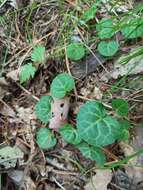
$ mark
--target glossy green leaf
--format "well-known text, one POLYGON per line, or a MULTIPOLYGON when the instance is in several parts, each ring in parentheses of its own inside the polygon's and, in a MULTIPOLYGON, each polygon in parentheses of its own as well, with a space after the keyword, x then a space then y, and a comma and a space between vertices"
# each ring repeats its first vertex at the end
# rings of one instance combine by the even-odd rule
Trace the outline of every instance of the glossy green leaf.
POLYGON ((73 77, 66 73, 62 73, 62 74, 57 75, 52 82, 50 90, 52 96, 56 98, 62 98, 73 89, 75 84, 74 85, 74 81, 73 77))
POLYGON ((108 41, 110 42, 103 41, 99 43, 98 46, 98 50, 101 55, 108 57, 110 57, 116 54, 119 48, 119 46, 118 42, 114 41, 108 41))
POLYGON ((83 45, 79 43, 73 43, 67 46, 67 57, 72 60, 75 61, 77 61, 84 57, 85 53, 85 49, 83 45))
POLYGON ((25 65, 21 67, 20 72, 20 82, 22 83, 28 81, 29 79, 34 77, 36 70, 36 68, 31 64, 33 63, 27 63, 29 64, 25 64, 25 65))
POLYGON ((84 12, 81 18, 82 20, 86 22, 94 18, 95 18, 95 13, 96 15, 97 8, 95 4, 94 4, 84 12))
POLYGON ((103 166, 106 160, 105 154, 102 152, 100 148, 92 146, 90 146, 86 143, 82 142, 84 143, 81 143, 75 146, 81 151, 81 152, 85 157, 90 159, 96 161, 97 165, 99 166, 103 166))
POLYGON ((103 146, 105 146, 114 142, 115 142, 116 138, 120 132, 120 125, 118 121, 114 118, 110 116, 107 115, 103 105, 100 102, 96 101, 88 101, 81 107, 79 112, 77 116, 77 126, 78 132, 83 140, 90 144, 98 147, 103 146))
POLYGON ((37 118, 43 122, 43 123, 47 124, 51 117, 52 117, 51 112, 51 104, 52 100, 51 96, 42 96, 39 101, 36 105, 35 107, 35 111, 37 118))
POLYGON ((112 101, 112 105, 113 109, 117 112, 118 115, 123 116, 127 116, 129 111, 129 106, 127 101, 122 99, 113 99, 112 101))
POLYGON ((50 129, 45 128, 41 128, 37 131, 36 136, 36 141, 40 148, 45 150, 51 148, 55 146, 57 141, 56 140, 56 139, 53 134, 50 130, 50 129))
POLYGON ((125 25, 121 31, 122 33, 125 37, 125 38, 130 39, 132 39, 140 37, 143 35, 143 23, 142 19, 138 18, 134 18, 132 19, 125 25))
POLYGON ((77 134, 77 130, 72 126, 73 125, 67 124, 65 125, 61 128, 59 130, 60 134, 64 140, 68 142, 69 143, 73 144, 77 144, 81 142, 81 139, 78 133, 77 134))
POLYGON ((102 19, 96 26, 96 30, 97 28, 99 38, 102 39, 111 38, 115 33, 114 29, 113 28, 113 20, 111 19, 104 19, 106 18, 102 19))
POLYGON ((41 45, 36 45, 38 46, 35 46, 31 55, 31 60, 34 62, 40 62, 40 63, 45 61, 45 47, 41 45))

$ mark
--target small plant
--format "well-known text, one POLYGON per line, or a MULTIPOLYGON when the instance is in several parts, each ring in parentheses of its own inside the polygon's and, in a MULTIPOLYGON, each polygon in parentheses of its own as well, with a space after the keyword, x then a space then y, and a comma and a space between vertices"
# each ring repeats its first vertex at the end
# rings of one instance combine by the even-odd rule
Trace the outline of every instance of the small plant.
POLYGON ((46 124, 47 122, 48 124, 48 122, 52 116, 51 111, 51 107, 52 97, 50 96, 42 96, 39 102, 37 103, 35 107, 35 111, 37 118, 41 120, 42 122, 46 124))
POLYGON ((25 65, 21 67, 20 78, 20 82, 22 83, 28 81, 29 79, 34 77, 36 70, 36 68, 31 64, 33 63, 27 63, 29 64, 25 64, 25 65))
POLYGON ((50 91, 52 96, 56 98, 62 98, 69 92, 74 88, 74 82, 73 78, 69 75, 65 73, 61 73, 63 74, 60 74, 56 77, 55 78, 52 83, 51 86, 51 87, 50 91))
POLYGON ((34 62, 44 62, 45 60, 45 47, 41 45, 36 45, 38 46, 35 46, 31 55, 31 60, 34 62))
POLYGON ((119 45, 116 41, 111 41, 107 42, 105 41, 101 41, 98 45, 98 51, 99 51, 101 55, 108 57, 110 57, 114 55, 118 51, 119 45))
POLYGON ((115 32, 113 24, 113 20, 111 19, 104 19, 106 18, 102 19, 96 26, 96 29, 98 33, 99 38, 101 39, 105 39, 110 38, 114 36, 115 32))
POLYGON ((79 43, 74 43, 70 44, 67 48, 67 57, 72 60, 75 61, 77 61, 84 57, 85 53, 85 49, 83 45, 79 43))
POLYGON ((27 81, 31 78, 33 78, 35 74, 37 69, 36 68, 34 65, 34 64, 39 63, 43 63, 45 60, 45 47, 41 45, 36 45, 38 46, 35 46, 31 55, 31 61, 33 61, 33 64, 31 63, 26 64, 21 67, 19 76, 20 78, 20 82, 23 83, 27 81))
MULTIPOLYGON (((129 122, 125 119, 120 116, 127 116, 129 109, 128 103, 124 100, 120 99, 113 99, 112 104, 113 110, 115 110, 119 117, 111 116, 103 105, 103 104, 98 101, 89 101, 84 104, 80 109, 79 113, 77 115, 77 127, 75 127, 70 124, 66 124, 58 130, 61 137, 68 143, 75 145, 82 153, 85 157, 96 161, 97 165, 102 166, 106 160, 105 155, 102 150, 103 147, 113 143, 116 141, 125 140, 129 139, 129 133, 128 131, 131 126, 129 122)), ((50 120, 52 116, 51 109, 52 98, 59 98, 57 99, 63 98, 73 89, 74 85, 74 81, 72 77, 66 73, 62 73, 55 77, 51 85, 51 96, 45 96, 41 97, 40 101, 36 104, 35 108, 35 112, 38 118, 42 122, 47 124, 50 120)), ((56 141, 50 129, 44 128, 37 132, 37 142, 41 149, 46 149, 51 148, 56 145, 56 141)))
POLYGON ((96 4, 94 4, 84 12, 81 18, 84 22, 86 22, 92 19, 94 19, 97 9, 96 4))
POLYGON ((56 139, 50 130, 46 128, 40 128, 37 132, 36 140, 38 145, 39 145, 40 148, 45 150, 51 148, 56 145, 56 141, 57 143, 56 139))

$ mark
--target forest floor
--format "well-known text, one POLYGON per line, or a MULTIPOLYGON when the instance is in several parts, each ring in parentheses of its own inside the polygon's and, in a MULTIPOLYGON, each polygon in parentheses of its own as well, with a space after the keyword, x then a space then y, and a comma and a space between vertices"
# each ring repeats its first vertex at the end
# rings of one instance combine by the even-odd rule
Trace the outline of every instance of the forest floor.
POLYGON ((66 190, 102 190, 106 189, 115 190, 143 190, 143 159, 142 154, 137 153, 143 148, 143 1, 138 1, 128 0, 124 1, 108 0, 99 1, 91 0, 22 0, 0 0, 0 170, 1 186, 2 190, 57 190, 61 189, 66 190), (58 133, 54 131, 58 143, 52 149, 42 150, 38 145, 36 139, 36 133, 39 128, 48 127, 48 124, 44 124, 35 116, 35 106, 41 97, 50 94, 50 86, 53 79, 61 72, 67 73, 73 77, 75 82, 75 88, 70 95, 70 104, 69 108, 68 121, 74 125, 76 124, 76 116, 81 106, 87 101, 97 100, 103 103, 107 108, 111 109, 111 103, 113 99, 121 99, 128 103, 129 107, 128 115, 125 117, 133 126, 129 131, 130 136, 128 141, 114 143, 105 147, 104 148, 107 158, 105 171, 96 165, 95 161, 85 158, 74 145, 69 144, 63 141, 58 133), (39 45, 45 48, 45 57, 44 61, 32 63, 36 71, 30 77, 27 73, 30 72, 27 68, 25 79, 21 83, 20 73, 23 66, 31 62, 31 54, 34 48, 39 45), (67 53, 69 44, 81 43, 85 49, 84 56, 81 55, 80 49, 74 50, 72 55, 67 53), (99 43, 103 41, 107 42, 111 41, 118 42, 119 46, 103 47, 99 48, 99 43), (115 24, 112 32, 110 27, 110 22, 96 27, 102 19, 111 19, 115 24), (95 4, 96 8, 90 9, 95 4), (138 20, 139 24, 133 22, 138 20), (139 166, 135 166, 138 162, 139 166))

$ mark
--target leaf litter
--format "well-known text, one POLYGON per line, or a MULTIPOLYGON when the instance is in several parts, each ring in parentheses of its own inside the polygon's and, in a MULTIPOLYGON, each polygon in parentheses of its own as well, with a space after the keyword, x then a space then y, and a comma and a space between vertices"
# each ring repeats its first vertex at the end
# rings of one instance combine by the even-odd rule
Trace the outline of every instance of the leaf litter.
MULTIPOLYGON (((0 142, 5 146, 1 148, 2 151, 6 150, 6 147, 10 145, 12 152, 16 144, 22 152, 18 158, 14 159, 12 163, 7 163, 4 156, 4 162, 8 172, 3 167, 2 169, 7 176, 6 178, 11 179, 17 187, 21 184, 21 188, 25 189, 49 189, 53 190, 64 189, 95 189, 93 188, 108 189, 106 185, 110 185, 114 189, 118 189, 117 185, 121 188, 121 183, 116 183, 116 180, 111 179, 113 175, 119 176, 118 180, 132 179, 134 174, 135 183, 139 183, 142 173, 138 168, 125 166, 126 174, 123 170, 122 172, 97 169, 87 173, 87 175, 84 174, 85 170, 92 169, 96 164, 90 160, 83 158, 77 149, 71 145, 62 142, 58 136, 58 142, 52 150, 41 151, 35 142, 35 136, 37 129, 46 127, 35 119, 34 107, 38 99, 43 95, 49 95, 49 85, 56 74, 65 71, 65 60, 58 57, 60 53, 59 49, 63 50, 63 42, 59 30, 61 26, 65 32, 63 21, 64 16, 59 14, 59 6, 56 1, 51 1, 37 5, 38 1, 34 4, 31 2, 12 1, 12 6, 19 11, 19 8, 24 9, 16 16, 10 17, 7 11, 13 11, 13 8, 8 6, 9 2, 4 3, 0 11, 6 16, 4 25, 0 26, 4 32, 0 34, 0 43, 2 43, 6 52, 0 50, 1 59, 5 65, 2 68, 2 76, 7 77, 0 81, 0 97, 2 101, 0 108, 0 121, 1 137, 0 142), (42 50, 42 55, 43 63, 39 64, 35 76, 28 83, 24 83, 23 86, 19 85, 19 65, 29 63, 30 54, 27 54, 32 34, 35 39, 46 47, 47 51, 48 59, 45 59, 45 49, 42 50), (13 19, 16 22, 10 26, 8 21, 13 19), (8 36, 6 32, 8 25, 11 32, 8 36), (57 47, 55 45, 58 40, 60 42, 57 47), (19 157, 23 161, 18 163, 19 157), (116 186, 109 184, 111 182, 116 186)), ((50 122, 50 128, 55 129, 51 131, 55 134, 54 130, 61 127, 62 124, 68 121, 75 125, 75 116, 84 100, 90 100, 97 99, 105 101, 108 106, 112 97, 127 98, 129 94, 121 88, 119 93, 110 93, 110 98, 106 93, 112 84, 123 76, 132 76, 134 80, 134 75, 142 74, 142 60, 138 57, 131 59, 127 64, 122 65, 115 61, 116 57, 112 60, 107 60, 97 52, 93 54, 86 52, 89 55, 77 62, 70 61, 69 67, 72 74, 76 79, 77 97, 72 93, 69 105, 69 99, 62 99, 60 102, 55 99, 52 105, 52 111, 55 116, 50 122), (104 68, 107 68, 106 72, 104 68)), ((107 12, 106 8, 114 14, 128 12, 132 7, 132 2, 128 3, 118 2, 116 6, 110 1, 106 1, 100 13, 99 18, 106 16, 107 12)), ((134 153, 136 149, 142 147, 142 130, 139 130, 132 143, 127 145, 134 148, 131 152, 125 151, 120 155, 124 148, 115 151, 116 144, 108 148, 111 152, 115 152, 116 156, 122 159, 127 155, 134 153)), ((133 104, 129 99, 131 106, 131 113, 130 117, 137 125, 142 122, 141 113, 142 109, 136 112, 136 116, 140 115, 140 118, 133 117, 134 107, 138 107, 139 103, 133 104)), ((78 6, 76 1, 64 1, 65 5, 67 11, 76 6, 79 12, 83 9, 87 10, 87 5, 83 4, 82 9, 78 6)), ((81 43, 82 35, 88 38, 89 30, 84 30, 80 24, 81 29, 79 34, 81 43)), ((130 91, 133 99, 142 101, 142 95, 135 97, 132 90, 130 91)), ((134 161, 142 163, 142 157, 139 157, 134 161)), ((89 44, 91 49, 96 47, 97 44, 89 44)), ((91 20, 86 22, 94 22, 94 12, 91 20)), ((36 62, 39 57, 36 57, 32 60, 36 62)), ((134 90, 138 91, 136 84, 134 90)), ((68 28, 72 27, 71 23, 68 28)), ((109 162, 113 160, 109 158, 109 162)), ((74 31, 69 31, 69 34, 74 31)))

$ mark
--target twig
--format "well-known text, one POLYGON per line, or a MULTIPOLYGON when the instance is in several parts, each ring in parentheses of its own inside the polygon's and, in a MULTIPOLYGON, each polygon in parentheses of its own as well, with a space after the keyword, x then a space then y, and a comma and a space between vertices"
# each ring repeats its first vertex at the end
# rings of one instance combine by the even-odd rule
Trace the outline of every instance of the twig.
POLYGON ((53 177, 54 181, 62 190, 67 190, 55 179, 57 178, 53 177))

